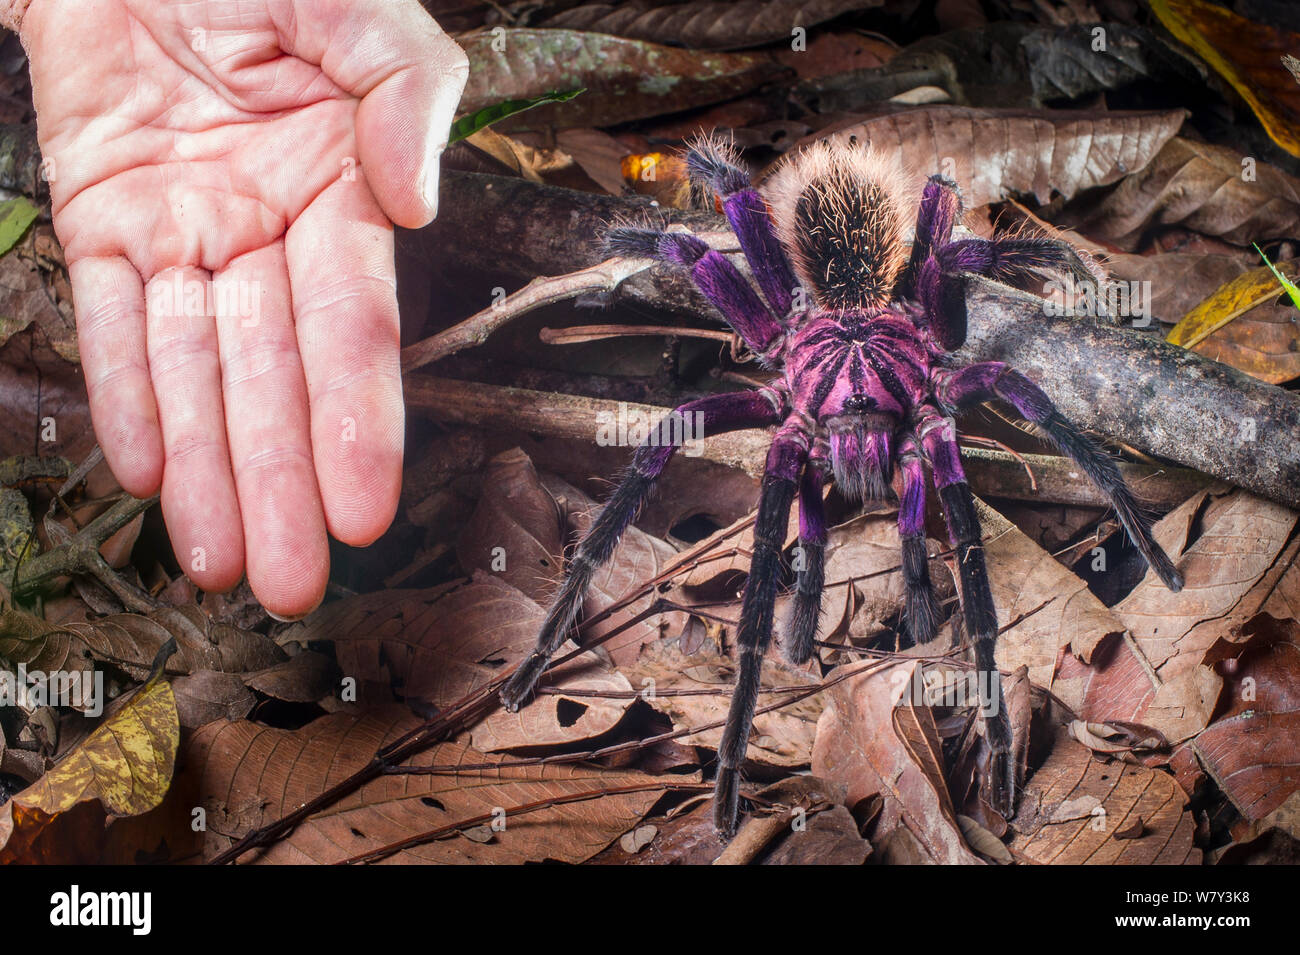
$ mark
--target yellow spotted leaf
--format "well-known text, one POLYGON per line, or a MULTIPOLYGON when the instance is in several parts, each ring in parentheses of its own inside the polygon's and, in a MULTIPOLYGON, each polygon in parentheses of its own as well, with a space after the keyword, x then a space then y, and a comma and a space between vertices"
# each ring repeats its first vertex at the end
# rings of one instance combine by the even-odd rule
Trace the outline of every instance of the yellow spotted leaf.
POLYGON ((162 675, 164 661, 175 649, 175 640, 169 640, 155 660, 152 675, 139 689, 47 773, 0 809, 0 863, 19 861, 75 861, 64 858, 47 857, 40 838, 48 828, 63 824, 70 832, 88 836, 94 832, 96 818, 102 831, 102 815, 111 817, 134 816, 160 805, 170 786, 179 742, 179 718, 171 685, 162 675))

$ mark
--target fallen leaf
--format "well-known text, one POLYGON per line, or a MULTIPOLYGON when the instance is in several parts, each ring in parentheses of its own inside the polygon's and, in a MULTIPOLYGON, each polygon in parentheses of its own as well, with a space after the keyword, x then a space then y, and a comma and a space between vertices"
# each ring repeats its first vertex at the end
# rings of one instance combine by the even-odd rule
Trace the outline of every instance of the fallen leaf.
POLYGON ((1131 169, 1131 174, 1099 200, 1064 209, 1057 222, 1127 251, 1133 251, 1153 228, 1181 227, 1248 248, 1250 243, 1294 236, 1300 228, 1300 181, 1268 163, 1249 164, 1249 158, 1230 148, 1175 137, 1167 141, 1150 162, 1131 169), (1242 175, 1248 167, 1254 171, 1252 176, 1242 175))
MULTIPOLYGON (((406 698, 444 708, 491 681, 533 649, 545 613, 542 607, 504 581, 478 571, 472 581, 452 591, 389 590, 358 596, 329 604, 310 618, 300 640, 332 640, 343 676, 357 679, 359 702, 390 700, 392 688, 406 698)), ((544 676, 542 685, 575 692, 573 697, 552 693, 539 694, 516 714, 497 708, 472 729, 472 744, 483 751, 581 741, 601 735, 613 727, 633 701, 629 681, 593 655, 585 653, 544 676), (586 696, 584 692, 614 694, 613 698, 586 696)))
POLYGON ((1300 156, 1300 138, 1294 130, 1300 122, 1300 92, 1280 57, 1300 49, 1300 34, 1291 33, 1279 27, 1255 22, 1205 0, 1151 0, 1151 7, 1163 24, 1180 40, 1189 46, 1231 85, 1249 105, 1272 140, 1294 156, 1300 156))
MULTIPOLYGON (((409 764, 417 767, 448 766, 446 774, 384 775, 300 824, 283 839, 241 861, 265 864, 331 864, 428 831, 496 812, 500 820, 490 842, 446 838, 404 849, 382 861, 389 863, 468 863, 517 864, 552 860, 575 864, 586 860, 633 827, 660 796, 655 783, 681 783, 681 775, 662 779, 635 772, 607 770, 587 765, 500 766, 498 758, 449 741, 420 752, 409 764), (509 817, 504 811, 529 803, 592 792, 593 798, 509 817), (646 784, 648 791, 600 796, 605 789, 646 784)), ((247 722, 214 722, 198 731, 185 749, 187 771, 198 775, 208 825, 204 852, 209 858, 252 829, 278 819, 370 763, 379 748, 421 724, 405 707, 389 707, 364 714, 330 714, 291 732, 247 722)))
POLYGON ((1029 777, 1012 824, 1016 832, 1008 847, 1017 857, 1041 864, 1200 864, 1201 852, 1191 844, 1195 825, 1190 812, 1185 809, 1186 797, 1169 775, 1160 771, 1124 763, 1109 764, 1096 761, 1087 748, 1070 738, 1063 727, 1058 733, 1046 762, 1029 777), (1117 838, 1117 833, 1130 832, 1136 820, 1148 833, 1142 839, 1117 838))
POLYGON ((719 2, 715 0, 691 0, 685 3, 661 6, 602 4, 583 4, 548 17, 539 26, 587 31, 681 46, 696 50, 724 50, 766 45, 777 40, 789 40, 793 27, 806 30, 848 12, 881 6, 885 0, 741 0, 737 2, 719 2))
MULTIPOLYGON (((683 653, 675 641, 664 641, 646 648, 637 662, 622 665, 621 671, 647 704, 669 717, 676 729, 724 722, 729 709, 736 669, 734 661, 707 648, 692 654, 683 653), (704 690, 716 691, 697 695, 672 695, 676 693, 704 690)), ((814 695, 755 717, 746 759, 765 766, 793 767, 809 765, 823 703, 822 693, 814 695)), ((762 678, 763 688, 813 688, 820 682, 804 670, 792 668, 780 660, 769 656, 764 660, 762 678)), ((724 728, 719 726, 684 737, 681 742, 718 749, 724 728)), ((780 694, 761 692, 758 704, 760 708, 783 699, 780 694)))
POLYGON ((459 37, 458 41, 470 61, 470 73, 458 108, 470 113, 505 99, 530 99, 552 91, 584 88, 588 91, 569 102, 543 105, 503 120, 499 125, 502 130, 560 128, 576 126, 606 126, 724 101, 750 91, 781 71, 768 57, 751 54, 689 51, 592 32, 561 29, 506 28, 459 37))
POLYGON ((151 676, 130 697, 117 702, 114 709, 92 733, 33 784, 12 798, 0 812, 0 862, 60 861, 85 850, 75 845, 81 837, 101 845, 104 819, 144 813, 161 803, 170 785, 180 735, 176 701, 170 684, 162 676, 164 662, 176 648, 170 643, 157 654, 151 676))
POLYGON ((930 709, 900 702, 920 662, 874 670, 840 682, 827 693, 828 701, 818 725, 811 769, 818 776, 848 785, 846 805, 853 805, 876 792, 884 796, 884 806, 876 833, 905 827, 915 838, 928 862, 978 864, 982 861, 965 845, 947 787, 934 755, 940 746, 930 709), (906 746, 898 730, 898 719, 902 719, 913 744, 906 746))
POLYGON ((905 166, 919 181, 939 171, 960 183, 964 205, 970 209, 1016 196, 1032 196, 1042 206, 1058 195, 1068 199, 1085 190, 1112 183, 1145 166, 1180 128, 1185 114, 1180 110, 1160 112, 1104 112, 1073 110, 989 110, 942 106, 903 110, 868 119, 850 118, 819 131, 812 139, 855 140, 899 155, 905 166))

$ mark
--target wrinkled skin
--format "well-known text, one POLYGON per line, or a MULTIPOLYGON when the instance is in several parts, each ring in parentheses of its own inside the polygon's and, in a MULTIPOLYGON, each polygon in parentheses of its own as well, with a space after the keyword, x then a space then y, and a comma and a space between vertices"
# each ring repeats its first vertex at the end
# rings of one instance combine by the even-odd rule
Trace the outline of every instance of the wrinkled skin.
POLYGON ((118 482, 141 498, 158 492, 177 558, 198 586, 218 592, 236 585, 245 569, 254 593, 268 610, 285 618, 300 616, 321 602, 328 576, 327 532, 350 545, 370 544, 391 524, 400 491, 403 421, 392 223, 419 228, 436 214, 437 162, 468 71, 464 55, 413 0, 34 0, 21 27, 31 64, 40 142, 50 176, 55 228, 65 251, 74 292, 80 347, 96 433, 118 482), (238 294, 217 316, 199 305, 207 282, 226 283, 238 294))

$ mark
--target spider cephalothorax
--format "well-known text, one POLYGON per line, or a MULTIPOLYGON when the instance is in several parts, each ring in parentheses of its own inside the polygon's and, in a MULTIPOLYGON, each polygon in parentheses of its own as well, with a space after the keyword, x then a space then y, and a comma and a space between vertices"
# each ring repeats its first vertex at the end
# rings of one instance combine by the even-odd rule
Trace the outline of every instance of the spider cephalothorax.
MULTIPOLYGON (((906 243, 907 179, 891 159, 849 142, 823 142, 793 157, 773 179, 766 198, 753 188, 729 145, 707 136, 692 146, 687 159, 694 180, 718 194, 762 294, 761 298, 725 257, 692 235, 623 227, 611 229, 606 246, 614 253, 655 258, 683 266, 748 347, 781 375, 763 390, 706 396, 674 411, 701 414, 706 433, 775 426, 755 519, 753 553, 736 635, 741 664, 719 755, 714 815, 724 837, 734 833, 739 811, 739 777, 757 700, 763 655, 770 641, 788 516, 797 496, 803 562, 781 648, 795 664, 810 660, 819 621, 827 531, 822 501, 828 472, 846 498, 885 499, 897 472, 904 589, 903 624, 912 641, 932 640, 939 622, 925 548, 925 465, 938 494, 954 551, 965 629, 974 647, 985 729, 993 756, 990 803, 1009 816, 1016 800, 1010 729, 994 655, 997 626, 974 502, 965 477, 951 416, 960 408, 998 398, 1010 405, 1079 466, 1108 496, 1123 526, 1160 579, 1174 591, 1183 580, 1150 534, 1150 525, 1109 456, 1059 414, 1037 384, 1001 362, 956 366, 948 357, 966 338, 965 274, 1008 280, 1032 271, 1068 272, 1096 281, 1098 269, 1061 242, 1045 238, 951 239, 961 203, 954 183, 934 175, 923 187, 910 253, 906 243)), ((513 711, 524 703, 552 656, 570 633, 594 570, 610 558, 617 541, 642 505, 675 448, 649 444, 636 449, 632 468, 581 541, 532 651, 502 690, 503 703, 513 711)))

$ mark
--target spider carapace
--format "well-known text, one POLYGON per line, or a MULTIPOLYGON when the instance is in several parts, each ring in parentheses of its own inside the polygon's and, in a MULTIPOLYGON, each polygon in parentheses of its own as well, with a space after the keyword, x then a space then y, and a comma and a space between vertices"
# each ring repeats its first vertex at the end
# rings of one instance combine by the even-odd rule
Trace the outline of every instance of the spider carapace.
MULTIPOLYGON (((897 479, 904 596, 902 627, 912 642, 933 640, 941 619, 929 576, 924 526, 927 468, 946 520, 957 569, 964 629, 973 646, 985 733, 992 753, 988 802, 1009 817, 1017 800, 1010 727, 993 652, 998 628, 974 502, 965 476, 952 417, 961 408, 996 399, 1007 404, 1082 469, 1107 496, 1128 534, 1159 578, 1175 592, 1183 580, 1150 533, 1150 522, 1108 455, 1058 413, 1046 394, 1030 379, 999 361, 960 365, 949 356, 966 341, 966 276, 972 273, 1005 282, 1032 272, 1061 272, 1095 283, 1104 278, 1097 266, 1060 241, 1037 237, 952 239, 962 209, 956 184, 936 175, 923 184, 910 251, 905 226, 915 201, 896 158, 850 141, 822 141, 787 160, 762 193, 753 187, 730 143, 704 136, 691 145, 687 159, 692 178, 718 195, 759 288, 756 292, 727 258, 690 234, 619 226, 607 233, 607 252, 661 260, 689 270, 696 285, 764 364, 779 373, 768 387, 692 400, 672 414, 699 413, 707 435, 749 428, 772 428, 754 530, 753 554, 735 637, 740 665, 718 757, 713 818, 725 839, 734 834, 739 816, 740 775, 760 685, 761 661, 772 637, 788 517, 797 497, 802 555, 790 617, 780 631, 781 650, 796 665, 810 660, 819 623, 827 533, 823 497, 828 475, 849 500, 883 500, 897 479)), ((513 711, 524 704, 555 651, 570 634, 595 569, 607 561, 674 452, 672 445, 646 444, 635 451, 631 468, 578 545, 534 648, 501 691, 504 704, 513 711)))

